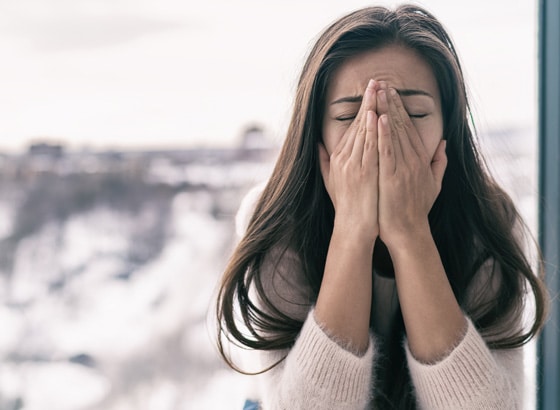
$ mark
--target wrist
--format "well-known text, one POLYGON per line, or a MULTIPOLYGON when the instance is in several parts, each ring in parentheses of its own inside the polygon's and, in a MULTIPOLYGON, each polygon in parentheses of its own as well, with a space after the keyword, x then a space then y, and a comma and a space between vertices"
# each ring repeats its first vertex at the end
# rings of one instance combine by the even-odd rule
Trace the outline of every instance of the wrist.
POLYGON ((364 248, 372 251, 379 232, 377 227, 362 223, 356 222, 352 222, 335 217, 332 237, 343 240, 348 246, 355 247, 363 246, 364 248))
POLYGON ((385 235, 381 238, 386 245, 390 253, 393 258, 404 252, 411 253, 409 252, 415 249, 420 251, 433 242, 433 236, 427 219, 426 222, 421 224, 416 225, 412 228, 401 232, 392 232, 388 235, 385 235))

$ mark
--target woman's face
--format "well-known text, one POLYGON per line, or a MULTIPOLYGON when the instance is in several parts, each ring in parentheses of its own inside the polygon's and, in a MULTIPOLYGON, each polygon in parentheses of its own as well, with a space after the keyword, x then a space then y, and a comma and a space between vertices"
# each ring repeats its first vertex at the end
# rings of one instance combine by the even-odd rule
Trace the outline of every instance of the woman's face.
POLYGON ((325 112, 323 123, 323 142, 328 152, 332 152, 352 122, 354 117, 359 110, 363 93, 370 79, 386 82, 388 86, 397 89, 405 107, 423 142, 429 155, 433 156, 443 133, 443 122, 440 97, 437 82, 431 68, 417 52, 402 46, 391 45, 382 48, 364 52, 350 58, 346 61, 334 72, 327 89, 325 112))

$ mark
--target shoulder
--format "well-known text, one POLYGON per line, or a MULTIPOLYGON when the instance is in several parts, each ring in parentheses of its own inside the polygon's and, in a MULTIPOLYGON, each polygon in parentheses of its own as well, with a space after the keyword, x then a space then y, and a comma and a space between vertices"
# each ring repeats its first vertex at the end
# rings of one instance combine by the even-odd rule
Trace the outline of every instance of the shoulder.
MULTIPOLYGON (((521 285, 511 286, 511 278, 504 277, 504 273, 499 263, 494 258, 489 258, 480 267, 467 287, 464 307, 466 312, 471 318, 486 342, 491 343, 517 337, 524 332, 525 293, 521 293, 525 288, 521 285)), ((512 279, 516 281, 521 279, 512 279)))
MULTIPOLYGON (((253 292, 253 296, 261 307, 270 311, 267 307, 270 304, 282 314, 299 321, 303 322, 311 308, 314 300, 312 290, 306 278, 303 265, 299 256, 287 243, 277 243, 268 250, 262 258, 258 273, 257 293, 253 292)), ((242 200, 236 216, 236 232, 239 237, 243 236, 253 215, 256 204, 262 194, 266 184, 262 182, 251 189, 242 200)))
POLYGON ((271 304, 283 314, 295 320, 303 322, 314 303, 313 292, 305 276, 303 267, 300 259, 296 252, 284 245, 276 244, 264 257, 260 270, 260 281, 262 285, 262 293, 268 300, 271 304))
POLYGON ((236 233, 238 237, 242 237, 247 229, 249 222, 254 212, 256 204, 258 200, 262 194, 266 185, 266 182, 263 182, 256 185, 247 192, 241 201, 240 205, 235 218, 235 227, 236 233))
MULTIPOLYGON (((480 262, 474 273, 468 283, 465 294, 465 300, 468 307, 472 309, 478 306, 483 306, 491 304, 495 299, 503 288, 509 282, 519 282, 523 277, 516 272, 511 272, 511 269, 504 269, 501 265, 500 261, 508 257, 496 252, 492 253, 488 246, 485 246, 480 239, 474 239, 474 248, 478 250, 478 257, 480 262)), ((525 227, 521 221, 517 221, 511 225, 508 239, 512 242, 506 246, 510 254, 518 253, 517 258, 525 260, 526 258, 524 254, 526 246, 523 246, 526 236, 525 227)), ((521 295, 510 295, 516 297, 521 295)))

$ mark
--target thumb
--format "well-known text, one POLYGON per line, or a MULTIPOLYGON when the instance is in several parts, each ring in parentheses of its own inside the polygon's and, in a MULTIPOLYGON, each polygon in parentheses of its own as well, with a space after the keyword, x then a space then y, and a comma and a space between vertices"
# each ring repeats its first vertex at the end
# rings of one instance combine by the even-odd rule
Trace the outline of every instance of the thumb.
POLYGON ((439 189, 441 189, 441 185, 447 164, 447 158, 445 150, 447 142, 446 140, 442 140, 437 147, 432 160, 431 165, 431 169, 439 189))

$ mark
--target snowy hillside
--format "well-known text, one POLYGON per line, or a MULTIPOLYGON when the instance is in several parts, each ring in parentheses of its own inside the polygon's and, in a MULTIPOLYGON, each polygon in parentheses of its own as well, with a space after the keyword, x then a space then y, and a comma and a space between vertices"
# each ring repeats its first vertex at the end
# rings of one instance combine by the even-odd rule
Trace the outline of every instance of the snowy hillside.
POLYGON ((243 392, 231 381, 236 379, 220 362, 209 336, 213 329, 207 329, 207 312, 210 300, 233 243, 233 216, 242 197, 249 187, 265 178, 270 168, 269 161, 239 160, 230 158, 178 161, 162 154, 140 159, 121 158, 117 161, 100 158, 21 158, 4 160, 0 203, 0 320, 3 330, 0 334, 0 409, 58 410, 71 409, 154 409, 223 408, 224 397, 230 405, 237 395, 240 409, 243 392))

